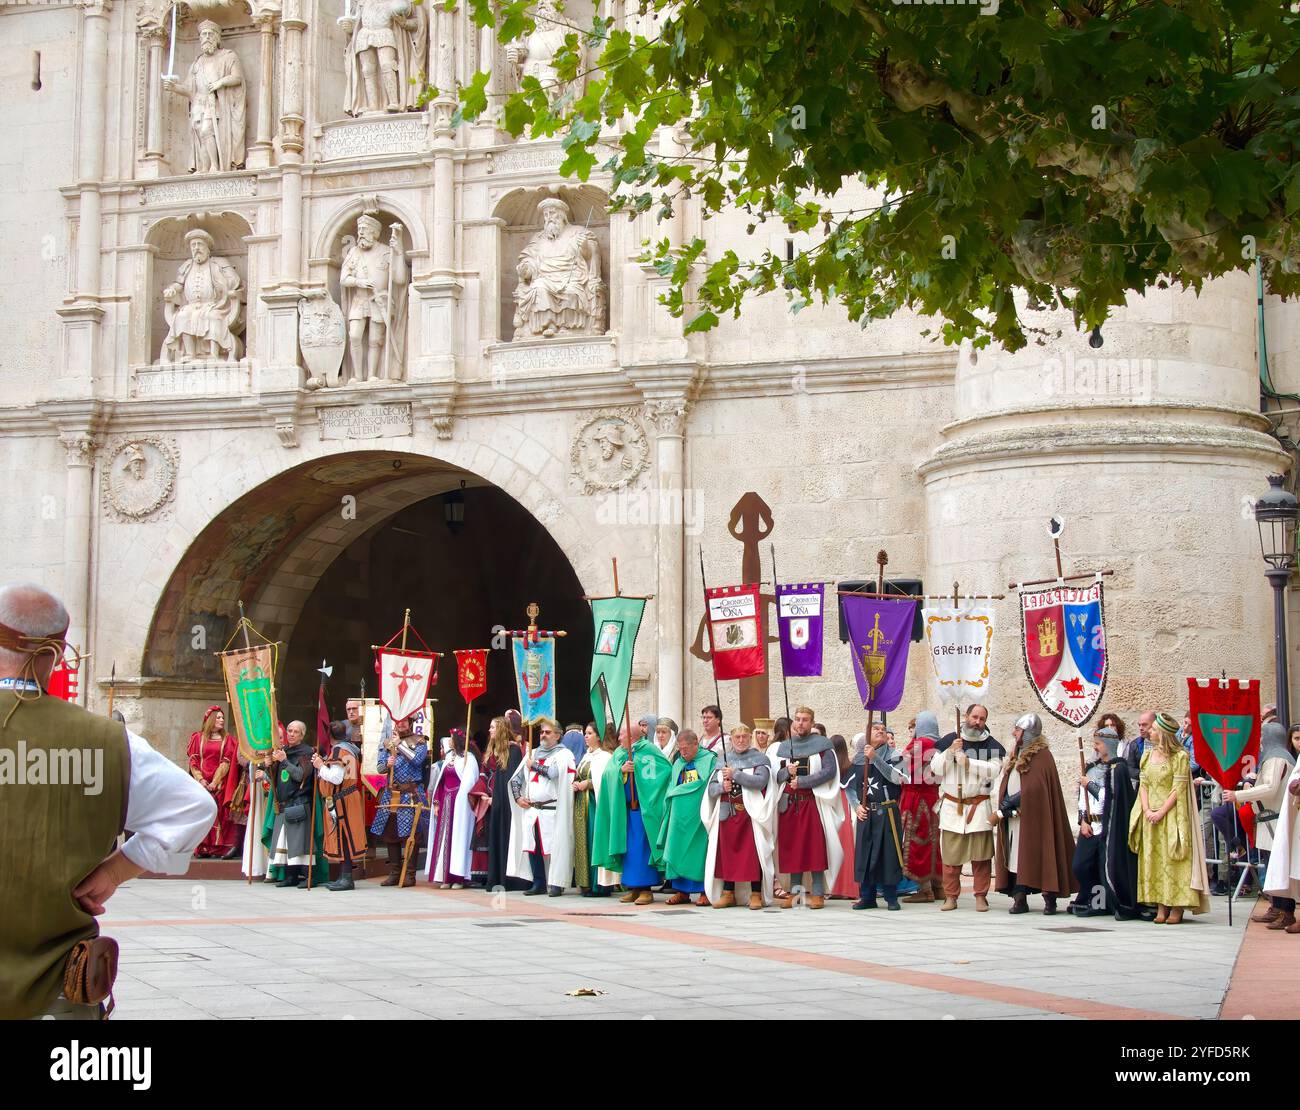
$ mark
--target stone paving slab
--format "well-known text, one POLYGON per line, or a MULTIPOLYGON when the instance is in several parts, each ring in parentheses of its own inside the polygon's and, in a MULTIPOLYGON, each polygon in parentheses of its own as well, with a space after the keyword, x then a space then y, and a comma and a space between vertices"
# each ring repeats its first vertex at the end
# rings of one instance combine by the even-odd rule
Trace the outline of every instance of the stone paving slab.
POLYGON ((648 1019, 786 1018, 1213 1018, 1219 1013, 1242 942, 1246 906, 1228 927, 1225 902, 1216 898, 1212 914, 1175 929, 1089 918, 1087 932, 1073 932, 1071 916, 1007 915, 1008 900, 994 895, 990 912, 939 913, 937 904, 907 906, 901 913, 850 911, 847 902, 833 901, 823 910, 766 911, 623 907, 613 900, 529 898, 476 891, 396 890, 365 881, 353 892, 279 890, 268 883, 135 881, 115 895, 103 927, 122 947, 115 1019, 242 1018, 269 1020, 353 1017, 648 1019), (604 992, 596 997, 567 997, 580 986, 604 992))

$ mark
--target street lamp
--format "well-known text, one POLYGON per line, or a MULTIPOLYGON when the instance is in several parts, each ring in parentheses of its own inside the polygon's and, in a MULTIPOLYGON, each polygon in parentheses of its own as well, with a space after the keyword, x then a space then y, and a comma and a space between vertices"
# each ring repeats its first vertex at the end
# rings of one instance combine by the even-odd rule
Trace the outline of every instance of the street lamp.
POLYGON ((447 494, 443 500, 444 522, 450 533, 455 536, 464 525, 465 509, 464 490, 466 486, 465 480, 460 480, 459 489, 454 489, 447 494))
POLYGON ((1300 504, 1294 494, 1283 488, 1283 475, 1271 475, 1268 479, 1271 489, 1255 504, 1255 516, 1259 532, 1262 554, 1267 566, 1266 575, 1274 591, 1275 653, 1275 677, 1277 692, 1278 720, 1286 726, 1290 726, 1287 651, 1285 640, 1285 591, 1296 562, 1296 529, 1300 511, 1300 504))

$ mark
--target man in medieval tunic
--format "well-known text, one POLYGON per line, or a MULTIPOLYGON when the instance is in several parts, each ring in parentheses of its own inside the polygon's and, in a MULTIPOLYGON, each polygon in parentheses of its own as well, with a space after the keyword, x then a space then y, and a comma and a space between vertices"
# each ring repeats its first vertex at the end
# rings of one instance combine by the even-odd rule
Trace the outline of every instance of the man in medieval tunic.
POLYGON ((643 736, 633 744, 625 726, 620 732, 620 745, 615 748, 601 781, 593 829, 591 859, 592 865, 620 874, 626 891, 619 901, 646 906, 654 902, 653 890, 663 879, 657 865, 657 844, 664 813, 665 796, 671 777, 671 761, 663 753, 654 739, 643 736))
POLYGON ((1013 896, 1010 914, 1028 913, 1027 895, 1041 892, 1046 916, 1056 914, 1058 896, 1078 890, 1072 871, 1073 839, 1057 767, 1042 731, 1042 720, 1035 712, 1018 718, 1013 733, 1015 744, 999 778, 996 811, 993 818, 997 834, 997 891, 1013 896))
POLYGON ((930 766, 931 774, 939 780, 940 805, 939 818, 941 856, 943 863, 944 912, 957 909, 961 888, 961 875, 964 864, 970 863, 974 880, 974 896, 977 912, 988 911, 987 896, 991 880, 994 845, 991 798, 994 783, 1001 769, 1001 759, 986 745, 990 738, 982 726, 968 722, 963 725, 961 734, 937 745, 930 766), (968 754, 967 744, 973 747, 968 754))
MULTIPOLYGON (((1230 805, 1249 805, 1255 821, 1255 844, 1262 859, 1267 862, 1274 847, 1279 816, 1287 801, 1286 782, 1296 764, 1296 756, 1288 742, 1287 729, 1274 719, 1262 726, 1260 751, 1258 759, 1259 772, 1253 785, 1233 791, 1224 791, 1224 800, 1230 805)), ((1273 898, 1265 911, 1252 915, 1252 919, 1267 926, 1272 931, 1284 931, 1296 922, 1295 907, 1288 899, 1273 898)))
POLYGON ((191 257, 178 268, 177 280, 163 290, 164 316, 169 329, 163 343, 161 358, 164 363, 199 360, 235 362, 240 358, 241 342, 234 330, 239 323, 241 278, 226 257, 213 256, 214 238, 204 229, 193 229, 184 236, 191 257))
POLYGON ((713 753, 702 748, 698 736, 691 730, 685 729, 679 734, 677 750, 672 763, 670 784, 665 795, 665 813, 658 840, 658 847, 664 873, 676 892, 667 899, 670 905, 688 904, 696 894, 696 904, 702 907, 710 905, 704 883, 706 858, 709 838, 701 816, 701 802, 718 759, 713 753))
POLYGON ((572 755, 561 742, 561 729, 555 721, 543 719, 540 726, 540 744, 520 765, 510 780, 509 791, 513 809, 510 850, 510 873, 519 879, 531 876, 532 884, 524 893, 532 896, 544 894, 554 897, 562 895, 571 882, 573 860, 572 783, 575 770, 572 755))
POLYGON ((570 224, 570 206, 561 199, 553 197, 541 201, 538 207, 544 225, 523 248, 516 268, 520 280, 515 290, 514 338, 552 337, 560 334, 579 335, 604 333, 605 287, 602 277, 599 243, 591 230, 570 224))
MULTIPOLYGON (((777 751, 779 765, 775 779, 781 793, 777 803, 777 841, 780 867, 790 875, 790 892, 802 888, 804 872, 810 873, 811 892, 805 901, 809 909, 824 909, 825 898, 841 866, 843 855, 838 833, 840 802, 839 764, 829 739, 813 730, 814 714, 811 708, 801 706, 795 710, 789 739, 781 743, 777 751)), ((780 908, 791 908, 794 902, 793 894, 777 900, 780 908)))
POLYGON ((359 740, 351 740, 345 722, 333 722, 330 729, 332 742, 329 759, 323 760, 317 752, 311 760, 317 772, 323 807, 325 853, 329 861, 340 864, 339 877, 325 886, 330 891, 354 890, 353 861, 364 857, 367 845, 361 777, 362 754, 359 740))
POLYGON ((200 53, 192 64, 184 82, 166 75, 162 76, 162 88, 188 98, 190 102, 191 156, 189 172, 220 173, 243 168, 245 160, 246 92, 241 63, 234 52, 221 46, 221 28, 209 19, 199 23, 200 53))
POLYGON ((340 380, 396 379, 401 375, 406 293, 408 274, 405 253, 395 224, 388 245, 377 242, 383 225, 371 214, 364 214, 357 220, 357 240, 344 255, 340 275, 342 309, 347 328, 349 363, 340 380))
POLYGON ((418 843, 428 828, 428 802, 423 783, 425 765, 430 757, 426 738, 414 734, 412 721, 407 717, 395 723, 394 734, 379 749, 376 767, 378 772, 389 777, 377 800, 376 815, 369 832, 387 844, 389 871, 381 886, 414 886, 418 843))
POLYGON ((899 800, 903 786, 908 782, 908 772, 903 757, 894 752, 888 742, 888 732, 882 724, 875 723, 864 751, 864 762, 853 765, 848 784, 849 797, 858 798, 856 835, 854 846, 854 877, 859 886, 859 898, 851 907, 855 910, 877 909, 877 887, 883 893, 887 908, 893 911, 900 910, 897 889, 903 876, 904 864, 899 800))
POLYGON ((460 890, 471 880, 475 816, 471 796, 480 779, 478 761, 462 729, 456 728, 443 741, 444 755, 432 777, 429 790, 433 812, 426 858, 426 878, 429 883, 460 890))
POLYGON ((286 730, 287 738, 285 746, 271 751, 269 769, 274 800, 273 819, 269 844, 269 865, 283 868, 283 877, 277 885, 281 887, 308 887, 307 871, 315 865, 315 854, 311 839, 313 831, 311 817, 316 802, 312 744, 308 742, 306 726, 302 721, 291 721, 286 730))
POLYGON ((741 724, 730 731, 731 750, 725 764, 716 764, 701 806, 701 815, 709 837, 705 871, 705 890, 716 909, 736 906, 736 883, 747 883, 750 887, 748 908, 761 911, 772 898, 774 879, 773 848, 773 821, 777 791, 772 788, 772 767, 767 756, 753 746, 753 733, 749 727, 741 724))
POLYGON ((217 805, 216 819, 195 852, 195 857, 233 859, 237 853, 236 830, 231 809, 231 802, 239 779, 238 748, 235 738, 226 732, 224 711, 217 705, 211 705, 205 712, 201 729, 191 734, 187 751, 191 777, 209 793, 217 805))
POLYGON ((420 88, 427 76, 429 40, 427 6, 407 0, 356 0, 352 12, 339 18, 337 22, 350 36, 346 54, 346 78, 344 108, 347 114, 356 116, 371 112, 398 112, 418 109, 420 88))
POLYGON ((1104 726, 1094 733, 1093 747, 1095 758, 1088 766, 1079 794, 1079 830, 1072 865, 1079 893, 1068 908, 1075 916, 1111 915, 1120 920, 1138 916, 1136 901, 1137 859, 1128 846, 1127 825, 1135 795, 1128 772, 1128 764, 1119 754, 1120 738, 1116 729, 1104 726))

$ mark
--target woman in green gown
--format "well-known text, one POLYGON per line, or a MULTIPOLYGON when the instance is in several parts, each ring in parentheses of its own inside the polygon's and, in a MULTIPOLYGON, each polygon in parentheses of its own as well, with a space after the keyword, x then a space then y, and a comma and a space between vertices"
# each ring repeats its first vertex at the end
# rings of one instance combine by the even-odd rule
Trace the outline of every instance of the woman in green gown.
POLYGON ((1209 911, 1208 880, 1195 791, 1191 787, 1190 758, 1177 740, 1178 724, 1169 714, 1159 713, 1152 728, 1147 748, 1142 757, 1138 795, 1130 814, 1129 846, 1138 858, 1137 901, 1158 907, 1154 924, 1180 924, 1186 907, 1196 914, 1209 911))

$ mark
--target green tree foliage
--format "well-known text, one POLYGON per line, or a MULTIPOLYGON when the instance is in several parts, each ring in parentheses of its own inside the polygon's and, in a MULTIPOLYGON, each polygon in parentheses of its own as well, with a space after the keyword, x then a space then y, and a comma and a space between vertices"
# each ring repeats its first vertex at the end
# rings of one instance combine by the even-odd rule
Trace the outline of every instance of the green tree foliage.
MULTIPOLYGON (((751 214, 750 233, 764 220, 781 220, 792 232, 813 232, 814 245, 789 260, 768 251, 711 255, 699 239, 672 251, 666 240, 647 245, 649 256, 671 283, 667 304, 693 331, 712 327, 723 313, 738 315, 745 296, 782 288, 796 309, 814 301, 839 301, 856 321, 883 318, 903 308, 940 317, 944 340, 1024 346, 1023 306, 1067 308, 1079 326, 1096 327, 1128 294, 1171 283, 1198 289, 1205 279, 1262 262, 1270 290, 1289 296, 1300 289, 1300 251, 1294 223, 1300 205, 1298 16, 1277 0, 986 0, 986 7, 860 0, 627 0, 626 10, 658 14, 648 38, 598 16, 589 25, 572 23, 551 89, 533 79, 489 106, 485 73, 460 92, 463 119, 494 111, 513 135, 563 136, 563 174, 585 180, 598 165, 597 140, 620 122, 626 127, 615 156, 598 167, 613 174, 615 208, 666 213, 688 195, 709 215, 732 208, 751 214), (856 179, 874 191, 875 205, 853 209, 842 197, 843 185, 856 179), (685 153, 666 159, 654 139, 661 128, 672 128, 685 153), (559 91, 582 72, 587 80, 581 97, 559 91)), ((460 0, 505 43, 531 31, 536 0, 460 0)))

